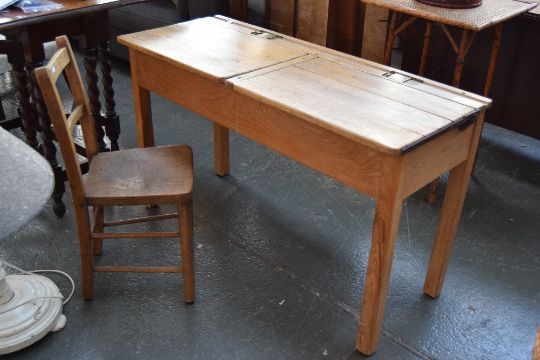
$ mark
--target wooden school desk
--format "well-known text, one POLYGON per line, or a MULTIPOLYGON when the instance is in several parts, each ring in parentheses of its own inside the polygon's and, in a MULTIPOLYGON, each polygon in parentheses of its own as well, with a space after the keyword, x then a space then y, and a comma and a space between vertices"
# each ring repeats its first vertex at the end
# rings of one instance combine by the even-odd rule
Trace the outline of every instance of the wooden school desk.
POLYGON ((488 99, 331 50, 287 37, 223 17, 216 17, 197 20, 119 37, 119 43, 129 46, 139 146, 154 146, 150 98, 150 92, 154 92, 214 121, 215 167, 217 175, 229 174, 229 128, 376 199, 376 211, 361 314, 357 347, 364 354, 372 354, 376 349, 381 330, 397 231, 404 199, 444 172, 450 171, 447 193, 423 291, 431 297, 439 296, 449 258, 452 241, 457 228, 479 137, 485 108, 491 103, 488 99))

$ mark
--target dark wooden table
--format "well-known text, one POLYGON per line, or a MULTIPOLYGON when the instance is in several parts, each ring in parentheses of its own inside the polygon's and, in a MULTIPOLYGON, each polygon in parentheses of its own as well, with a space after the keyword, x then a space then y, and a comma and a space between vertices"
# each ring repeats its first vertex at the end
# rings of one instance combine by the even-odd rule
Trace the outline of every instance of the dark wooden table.
MULTIPOLYGON (((62 199, 65 189, 65 174, 56 157, 56 148, 53 142, 54 136, 45 106, 33 75, 33 69, 43 65, 45 55, 43 44, 60 35, 79 36, 84 37, 84 64, 91 107, 96 120, 96 128, 101 151, 109 151, 103 139, 106 133, 111 143, 111 150, 118 149, 118 139, 120 132, 119 119, 115 110, 114 93, 112 86, 109 41, 108 10, 122 6, 142 2, 146 0, 54 0, 55 3, 62 4, 64 8, 52 11, 27 14, 16 8, 12 8, 0 13, 0 33, 6 36, 6 40, 0 41, 0 53, 7 54, 8 60, 12 66, 19 104, 21 125, 26 137, 27 144, 41 153, 49 161, 55 176, 55 186, 52 197, 54 201, 53 210, 57 216, 62 216, 66 210, 62 199), (105 112, 101 114, 100 92, 98 86, 98 64, 101 72, 105 112), (38 138, 37 133, 41 134, 41 144, 38 138)), ((83 154, 85 149, 79 149, 83 154)))

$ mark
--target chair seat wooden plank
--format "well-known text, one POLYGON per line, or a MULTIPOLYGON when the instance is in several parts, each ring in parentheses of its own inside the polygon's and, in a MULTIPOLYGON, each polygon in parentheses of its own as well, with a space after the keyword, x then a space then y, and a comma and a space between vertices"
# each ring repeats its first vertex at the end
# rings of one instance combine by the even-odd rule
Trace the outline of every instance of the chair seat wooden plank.
POLYGON ((90 205, 122 205, 145 204, 150 200, 164 202, 176 202, 183 198, 190 198, 193 186, 192 155, 190 147, 182 146, 168 146, 155 148, 122 150, 117 152, 101 153, 95 156, 90 166, 90 170, 85 182, 85 188, 87 200, 90 205))

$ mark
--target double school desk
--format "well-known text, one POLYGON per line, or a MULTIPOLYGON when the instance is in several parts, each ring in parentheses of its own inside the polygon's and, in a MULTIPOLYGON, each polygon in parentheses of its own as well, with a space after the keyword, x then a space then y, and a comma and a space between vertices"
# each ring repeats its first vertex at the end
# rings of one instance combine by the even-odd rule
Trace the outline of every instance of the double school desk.
POLYGON ((160 95, 206 117, 214 122, 215 170, 219 176, 229 174, 229 129, 245 136, 374 198, 376 209, 356 348, 366 355, 376 350, 381 331, 397 232, 404 199, 446 171, 451 171, 438 230, 432 252, 423 292, 432 297, 438 296, 442 287, 453 239, 457 228, 479 139, 485 108, 491 103, 488 99, 393 69, 223 17, 216 17, 197 20, 119 37, 118 41, 129 48, 139 147, 154 146, 150 92, 160 95))

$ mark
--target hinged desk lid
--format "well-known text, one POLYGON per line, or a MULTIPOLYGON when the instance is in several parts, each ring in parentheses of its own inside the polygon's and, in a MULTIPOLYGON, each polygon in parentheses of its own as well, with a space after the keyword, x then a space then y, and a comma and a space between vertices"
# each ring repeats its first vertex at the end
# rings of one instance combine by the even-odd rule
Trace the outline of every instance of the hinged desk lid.
POLYGON ((273 65, 305 55, 304 51, 286 47, 277 42, 278 36, 237 23, 230 23, 220 18, 209 17, 132 34, 118 36, 119 43, 159 58, 211 79, 222 80, 273 65))
POLYGON ((430 86, 418 78, 386 69, 374 68, 361 62, 354 63, 345 59, 341 62, 335 58, 329 59, 320 54, 307 56, 231 79, 227 82, 237 91, 265 103, 358 142, 388 153, 401 153, 451 128, 456 127, 487 104, 464 96, 458 92, 430 86))

